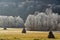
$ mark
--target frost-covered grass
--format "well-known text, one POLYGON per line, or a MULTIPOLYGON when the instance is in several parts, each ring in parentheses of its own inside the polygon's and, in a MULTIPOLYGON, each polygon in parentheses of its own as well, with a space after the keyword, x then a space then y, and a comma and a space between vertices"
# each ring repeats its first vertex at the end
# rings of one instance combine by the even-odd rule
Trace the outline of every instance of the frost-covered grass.
POLYGON ((41 32, 37 31, 39 32, 35 31, 27 31, 27 33, 25 34, 21 33, 22 29, 16 28, 8 28, 7 30, 3 30, 1 27, 0 32, 0 40, 60 40, 60 33, 58 33, 54 32, 54 34, 56 38, 54 39, 49 39, 47 38, 48 34, 48 32, 41 32))

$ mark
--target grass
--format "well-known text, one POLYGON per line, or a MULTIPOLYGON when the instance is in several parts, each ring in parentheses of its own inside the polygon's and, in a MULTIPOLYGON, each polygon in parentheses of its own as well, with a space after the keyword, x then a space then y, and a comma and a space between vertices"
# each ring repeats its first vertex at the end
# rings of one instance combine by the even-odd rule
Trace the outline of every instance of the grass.
POLYGON ((22 30, 23 29, 15 28, 10 28, 6 30, 3 30, 1 27, 0 32, 0 40, 60 40, 60 33, 56 32, 54 32, 54 34, 56 38, 54 39, 49 39, 47 38, 48 34, 48 32, 44 32, 32 31, 27 31, 27 33, 25 34, 21 32, 22 30))

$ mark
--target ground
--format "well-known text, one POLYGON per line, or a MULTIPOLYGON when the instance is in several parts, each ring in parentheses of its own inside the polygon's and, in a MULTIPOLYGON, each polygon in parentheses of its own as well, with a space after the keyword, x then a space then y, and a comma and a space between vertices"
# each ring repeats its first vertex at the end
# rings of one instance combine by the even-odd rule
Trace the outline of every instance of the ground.
POLYGON ((60 40, 60 33, 58 32, 54 32, 54 36, 57 38, 53 39, 49 39, 47 38, 48 34, 48 32, 35 31, 27 31, 27 33, 26 34, 22 33, 22 29, 20 28, 8 28, 7 30, 3 30, 3 28, 0 28, 0 40, 60 40))

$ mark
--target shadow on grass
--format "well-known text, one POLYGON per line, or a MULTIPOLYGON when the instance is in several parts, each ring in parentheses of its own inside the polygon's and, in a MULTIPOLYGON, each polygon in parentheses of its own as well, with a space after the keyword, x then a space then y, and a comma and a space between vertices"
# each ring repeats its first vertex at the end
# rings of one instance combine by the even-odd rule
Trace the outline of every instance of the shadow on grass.
POLYGON ((37 39, 32 39, 35 40, 40 40, 36 38, 37 39))
POLYGON ((18 40, 22 40, 20 38, 14 37, 14 39, 18 40))
POLYGON ((0 39, 1 40, 10 40, 8 39, 0 39))

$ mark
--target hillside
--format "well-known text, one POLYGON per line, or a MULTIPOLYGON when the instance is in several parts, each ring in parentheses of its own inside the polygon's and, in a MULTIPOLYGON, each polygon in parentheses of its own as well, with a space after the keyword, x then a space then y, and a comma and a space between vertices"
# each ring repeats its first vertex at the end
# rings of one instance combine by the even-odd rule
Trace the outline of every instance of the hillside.
POLYGON ((30 14, 34 14, 34 10, 42 12, 42 11, 46 11, 45 10, 48 6, 46 5, 50 4, 54 4, 53 10, 55 11, 53 12, 56 12, 60 13, 59 9, 60 10, 59 4, 60 6, 60 1, 58 0, 36 0, 36 3, 35 0, 27 0, 29 1, 25 0, 0 0, 0 15, 15 16, 20 16, 25 20, 28 15, 30 14), (34 7, 34 5, 35 5, 35 6, 34 7), (58 10, 59 11, 57 11, 57 10, 58 10))

